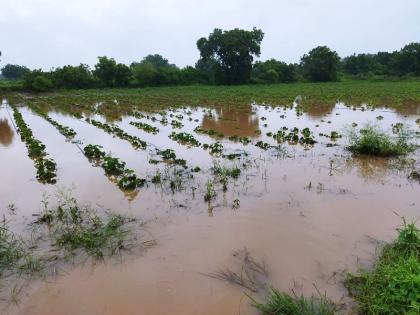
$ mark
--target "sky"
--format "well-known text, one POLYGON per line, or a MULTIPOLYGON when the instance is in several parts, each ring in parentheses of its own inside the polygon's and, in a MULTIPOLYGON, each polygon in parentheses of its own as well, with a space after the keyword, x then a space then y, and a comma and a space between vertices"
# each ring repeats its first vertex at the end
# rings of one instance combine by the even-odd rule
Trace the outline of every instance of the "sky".
POLYGON ((420 42, 420 0, 219 0, 33 0, 0 0, 0 50, 2 54, 0 66, 10 63, 48 70, 54 67, 84 63, 93 66, 99 56, 105 55, 127 64, 140 60, 148 54, 159 53, 179 66, 194 65, 200 56, 195 43, 200 37, 207 36, 215 28, 227 29, 238 28, 250 29, 254 26, 263 30, 265 36, 262 44, 260 60, 274 58, 288 62, 299 62, 301 56, 318 45, 327 45, 343 57, 354 53, 398 50, 406 44, 412 42, 420 42))

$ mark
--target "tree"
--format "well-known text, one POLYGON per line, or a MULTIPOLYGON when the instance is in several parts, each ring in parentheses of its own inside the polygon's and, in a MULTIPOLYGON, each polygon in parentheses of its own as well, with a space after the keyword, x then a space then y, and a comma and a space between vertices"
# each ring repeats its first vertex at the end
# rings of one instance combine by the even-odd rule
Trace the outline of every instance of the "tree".
POLYGON ((55 69, 52 74, 52 79, 55 87, 59 88, 76 89, 90 88, 94 86, 94 79, 91 71, 88 65, 82 64, 76 67, 70 65, 55 69))
POLYGON ((93 73, 98 80, 101 85, 106 87, 125 86, 130 82, 132 75, 130 69, 126 65, 122 64, 116 62, 115 59, 104 56, 98 58, 98 62, 95 66, 93 73))
POLYGON ((39 92, 45 92, 51 90, 53 87, 53 83, 50 77, 50 73, 48 73, 44 72, 40 69, 36 70, 33 70, 24 75, 24 87, 32 91, 39 92))
POLYGON ((165 58, 158 54, 154 54, 152 55, 150 54, 145 57, 144 57, 142 61, 151 63, 156 69, 164 68, 168 68, 168 67, 172 68, 176 68, 176 65, 174 64, 170 64, 168 60, 168 59, 165 58))
POLYGON ((114 82, 115 86, 120 87, 125 87, 129 85, 131 80, 133 76, 131 71, 129 67, 124 64, 119 63, 117 66, 115 76, 115 80, 114 82))
POLYGON ((309 53, 304 55, 301 59, 301 66, 303 70, 305 76, 307 80, 319 82, 332 81, 338 81, 337 72, 339 64, 340 59, 338 55, 335 51, 331 51, 327 46, 318 46, 310 51, 309 53))
POLYGON ((130 67, 134 77, 136 81, 136 84, 140 86, 150 86, 154 85, 157 72, 156 68, 149 62, 145 61, 143 61, 139 63, 132 63, 130 67))
POLYGON ((197 47, 200 52, 201 59, 205 62, 214 61, 214 68, 216 84, 240 84, 247 83, 251 75, 253 58, 260 55, 260 47, 264 34, 261 30, 255 28, 251 31, 242 30, 237 28, 229 31, 223 31, 220 29, 216 29, 210 34, 208 38, 200 38, 197 42, 197 47))
POLYGON ((22 79, 26 73, 28 73, 30 71, 27 67, 18 65, 8 64, 2 68, 1 71, 3 76, 8 79, 15 80, 22 79))
POLYGON ((404 75, 409 74, 416 75, 420 75, 420 43, 410 43, 402 48, 399 52, 394 55, 391 61, 393 72, 398 75, 404 75))
POLYGON ((274 59, 271 59, 264 62, 257 61, 254 65, 252 71, 252 81, 255 83, 276 83, 280 82, 284 83, 289 82, 295 82, 297 79, 297 75, 295 67, 293 64, 288 65, 284 62, 278 61, 274 59))

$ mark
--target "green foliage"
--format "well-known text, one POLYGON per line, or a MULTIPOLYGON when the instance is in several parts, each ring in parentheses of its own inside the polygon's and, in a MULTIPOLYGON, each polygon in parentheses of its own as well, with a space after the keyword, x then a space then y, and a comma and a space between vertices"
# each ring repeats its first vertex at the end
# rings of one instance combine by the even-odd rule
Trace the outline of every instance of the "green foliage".
POLYGON ((57 128, 62 135, 69 139, 73 138, 77 133, 71 128, 67 126, 62 125, 48 116, 46 113, 37 107, 32 105, 33 106, 30 106, 32 110, 42 117, 50 123, 56 128, 57 128))
POLYGON ((155 79, 157 75, 157 71, 153 64, 149 62, 142 62, 140 63, 132 63, 131 66, 130 66, 137 85, 142 86, 151 86, 155 85, 155 79))
POLYGON ((53 83, 50 77, 50 74, 42 71, 43 70, 32 70, 34 71, 27 72, 24 76, 24 87, 32 91, 39 92, 45 92, 50 91, 53 87, 53 83))
POLYGON ((347 149, 356 154, 362 154, 386 157, 391 156, 405 155, 413 151, 415 147, 407 142, 407 135, 403 130, 399 131, 396 141, 382 131, 375 127, 371 126, 367 126, 366 128, 360 130, 360 135, 353 131, 350 133, 350 143, 347 149))
POLYGON ((199 141, 196 139, 195 139, 193 135, 185 132, 178 133, 174 132, 172 132, 169 136, 169 138, 182 144, 185 144, 193 146, 199 146, 201 145, 199 141))
POLYGON ((201 58, 204 62, 212 61, 214 66, 215 80, 217 84, 241 84, 246 83, 250 80, 252 68, 253 56, 260 56, 260 47, 264 34, 261 30, 255 28, 251 31, 242 30, 237 28, 229 31, 224 31, 220 29, 216 29, 210 34, 208 38, 200 38, 197 42, 197 48, 199 49, 201 58))
POLYGON ((149 133, 156 134, 159 132, 159 129, 148 124, 147 123, 137 122, 132 121, 130 124, 131 125, 135 126, 137 128, 149 133))
POLYGON ((339 64, 340 59, 338 55, 335 51, 331 51, 328 47, 324 46, 318 46, 310 51, 301 58, 301 65, 306 79, 310 81, 320 82, 333 81, 337 81, 338 77, 337 75, 339 64))
POLYGON ((113 58, 109 58, 105 56, 101 56, 103 57, 98 57, 98 62, 95 66, 93 73, 95 77, 99 80, 100 85, 107 87, 120 87, 127 86, 130 81, 132 77, 132 73, 126 65, 117 63, 113 58))
POLYGON ((216 197, 216 192, 214 188, 214 185, 212 181, 207 181, 206 186, 206 192, 204 196, 204 200, 207 202, 209 202, 216 197))
POLYGON ((112 176, 116 179, 118 187, 123 190, 133 190, 144 185, 146 181, 144 179, 137 177, 133 170, 125 168, 126 163, 115 157, 110 156, 106 156, 105 152, 103 151, 101 146, 89 144, 85 146, 84 151, 85 156, 90 160, 94 161, 102 167, 105 171, 105 175, 112 176))
POLYGON ((135 136, 133 136, 127 133, 116 125, 112 125, 88 118, 86 121, 91 124, 103 130, 108 133, 116 136, 121 139, 128 141, 133 147, 137 149, 138 148, 144 149, 147 147, 147 143, 139 138, 135 136))
POLYGON ((258 302, 253 299, 253 305, 264 315, 332 315, 336 314, 336 305, 328 299, 325 295, 313 296, 310 299, 303 296, 291 295, 281 292, 274 288, 271 288, 264 302, 258 302))
POLYGON ((1 69, 1 71, 2 75, 6 78, 12 80, 18 80, 23 79, 24 76, 30 71, 27 67, 18 65, 8 64, 1 69))
POLYGON ((297 67, 292 64, 287 64, 283 62, 271 59, 264 62, 258 61, 253 65, 252 73, 251 77, 253 83, 286 83, 295 82, 297 79, 297 67))
POLYGON ((345 282, 350 294, 359 302, 360 310, 363 314, 374 315, 378 314, 385 315, 410 314, 420 314, 420 230, 412 223, 407 225, 404 221, 404 226, 398 230, 398 237, 396 241, 384 247, 380 256, 371 271, 362 270, 357 274, 349 274, 345 282))
POLYGON ((118 176, 124 174, 125 168, 125 162, 122 161, 117 158, 108 156, 105 156, 101 165, 107 175, 113 175, 118 176))
POLYGON ((47 233, 51 240, 52 245, 63 252, 64 256, 74 256, 80 254, 86 254, 95 258, 101 259, 107 256, 112 256, 125 248, 130 232, 125 226, 133 220, 117 214, 107 212, 105 216, 100 216, 96 211, 88 207, 80 207, 74 198, 70 198, 61 202, 58 206, 51 209, 46 207, 39 215, 39 217, 33 224, 48 226, 47 233))
POLYGON ((52 73, 52 78, 55 88, 77 89, 86 88, 90 88, 95 85, 95 81, 92 73, 88 65, 81 64, 78 66, 72 66, 68 65, 61 68, 56 68, 52 73))
POLYGON ((85 146, 84 151, 85 156, 89 158, 90 159, 102 159, 106 155, 104 151, 102 151, 102 146, 89 144, 85 146))
POLYGON ((22 140, 25 144, 27 148, 28 152, 28 156, 34 160, 35 166, 37 169, 37 179, 42 183, 47 183, 52 184, 56 183, 56 163, 51 159, 46 158, 47 154, 45 151, 45 146, 42 142, 37 139, 33 137, 32 131, 25 122, 21 113, 17 109, 16 107, 12 107, 13 109, 13 115, 19 132, 22 140))

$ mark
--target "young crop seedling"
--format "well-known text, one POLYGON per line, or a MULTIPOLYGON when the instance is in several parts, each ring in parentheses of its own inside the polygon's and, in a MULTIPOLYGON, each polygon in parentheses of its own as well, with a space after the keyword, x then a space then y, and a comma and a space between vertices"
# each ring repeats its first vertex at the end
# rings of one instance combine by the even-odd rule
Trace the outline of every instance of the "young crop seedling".
POLYGON ((194 136, 188 133, 184 132, 179 133, 173 132, 168 136, 173 140, 179 142, 177 143, 185 144, 193 146, 199 146, 201 145, 199 141, 194 138, 194 136))
POLYGON ((148 124, 147 123, 137 122, 132 121, 130 124, 131 125, 135 126, 137 128, 149 133, 155 134, 159 133, 159 129, 148 124))
POLYGON ((207 202, 209 202, 216 197, 216 192, 214 188, 214 185, 212 181, 207 181, 206 186, 206 192, 204 196, 204 200, 207 202))

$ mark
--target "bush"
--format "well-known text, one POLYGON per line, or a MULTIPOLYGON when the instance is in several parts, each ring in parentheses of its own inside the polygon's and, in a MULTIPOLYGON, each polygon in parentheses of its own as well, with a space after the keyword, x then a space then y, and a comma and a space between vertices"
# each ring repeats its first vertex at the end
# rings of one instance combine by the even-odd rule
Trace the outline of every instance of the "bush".
POLYGON ((52 80, 44 76, 37 76, 34 80, 33 84, 32 89, 37 92, 45 92, 51 90, 53 86, 52 80))
POLYGON ((347 149, 356 154, 362 154, 385 157, 403 155, 412 152, 415 147, 407 142, 407 136, 404 131, 400 131, 396 140, 393 139, 382 131, 372 126, 368 126, 360 131, 360 135, 353 132, 350 135, 350 144, 347 149))

